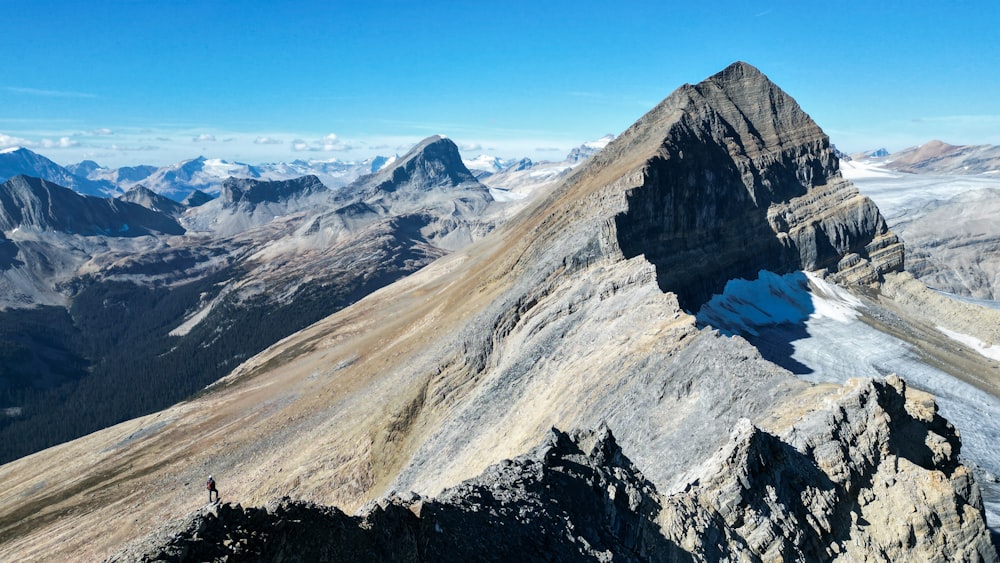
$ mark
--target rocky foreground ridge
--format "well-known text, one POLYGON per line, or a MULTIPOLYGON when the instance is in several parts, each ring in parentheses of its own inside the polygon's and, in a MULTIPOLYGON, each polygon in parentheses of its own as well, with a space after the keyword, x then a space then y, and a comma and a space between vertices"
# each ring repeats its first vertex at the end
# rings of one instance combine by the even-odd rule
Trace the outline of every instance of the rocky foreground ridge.
POLYGON ((119 553, 109 561, 460 561, 513 559, 627 561, 923 560, 994 561, 998 558, 986 532, 979 490, 968 469, 959 463, 960 441, 956 430, 937 414, 933 399, 893 376, 881 381, 855 380, 833 401, 815 406, 781 434, 771 434, 742 418, 721 450, 689 474, 691 480, 677 492, 660 491, 632 464, 607 427, 568 434, 553 428, 543 443, 525 455, 488 467, 482 474, 431 498, 395 494, 371 503, 352 517, 335 508, 285 498, 260 509, 228 504, 202 509, 159 539, 119 553), (882 494, 890 487, 903 492, 895 495, 882 494))

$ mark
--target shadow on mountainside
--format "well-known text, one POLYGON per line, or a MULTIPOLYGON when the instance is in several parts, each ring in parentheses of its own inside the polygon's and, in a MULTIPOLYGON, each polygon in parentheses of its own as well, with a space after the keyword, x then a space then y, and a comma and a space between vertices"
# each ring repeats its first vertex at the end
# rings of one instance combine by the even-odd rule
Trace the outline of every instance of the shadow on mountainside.
MULTIPOLYGON (((760 268, 783 273, 800 269, 800 254, 789 239, 781 242, 767 220, 769 203, 784 201, 805 194, 808 188, 796 177, 795 166, 779 162, 762 172, 751 166, 752 189, 744 183, 744 175, 726 147, 701 140, 690 130, 664 147, 670 156, 653 158, 646 164, 644 185, 627 193, 628 211, 616 217, 619 244, 626 258, 642 255, 655 266, 661 291, 676 293, 682 309, 695 312, 713 295, 721 292, 728 280, 753 277, 760 268)), ((826 256, 834 249, 820 248, 816 255, 826 256)), ((727 137, 738 138, 737 132, 728 127, 727 137)))
POLYGON ((0 235, 0 271, 3 271, 15 267, 24 265, 24 263, 16 258, 19 250, 14 242, 4 237, 2 232, 0 235))
POLYGON ((699 327, 711 326, 726 334, 742 336, 758 349, 762 357, 798 375, 813 374, 813 369, 794 358, 795 348, 793 343, 810 337, 806 322, 816 310, 808 278, 803 272, 795 272, 781 276, 762 270, 754 280, 731 280, 720 294, 713 295, 695 314, 699 327))

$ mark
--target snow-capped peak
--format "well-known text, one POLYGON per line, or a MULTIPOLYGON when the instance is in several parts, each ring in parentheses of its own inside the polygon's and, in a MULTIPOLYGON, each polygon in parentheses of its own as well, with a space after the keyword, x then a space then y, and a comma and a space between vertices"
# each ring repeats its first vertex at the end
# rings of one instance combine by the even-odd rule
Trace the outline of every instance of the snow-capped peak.
POLYGON ((506 165, 505 161, 498 157, 484 154, 482 154, 472 159, 463 159, 463 162, 469 170, 481 170, 493 173, 499 172, 505 169, 506 165))

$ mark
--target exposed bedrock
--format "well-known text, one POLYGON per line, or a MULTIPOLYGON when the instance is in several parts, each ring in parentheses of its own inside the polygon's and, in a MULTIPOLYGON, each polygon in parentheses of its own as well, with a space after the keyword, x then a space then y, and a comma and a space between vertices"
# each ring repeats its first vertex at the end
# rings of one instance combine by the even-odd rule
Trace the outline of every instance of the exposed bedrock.
POLYGON ((878 281, 882 273, 903 268, 903 246, 889 229, 874 203, 839 175, 839 164, 826 135, 792 99, 752 66, 737 64, 695 86, 684 86, 661 105, 676 105, 682 114, 674 120, 658 151, 642 168, 642 184, 627 192, 628 210, 616 217, 618 242, 625 257, 642 255, 656 266, 660 289, 677 293, 682 308, 695 311, 710 295, 720 292, 730 278, 754 278, 761 268, 784 274, 798 269, 826 270, 849 283, 878 281))
POLYGON ((607 427, 567 434, 553 428, 544 442, 525 455, 490 466, 483 473, 431 498, 393 493, 350 516, 337 509, 285 499, 266 508, 219 507, 203 510, 159 538, 133 546, 110 560, 203 561, 254 560, 265 561, 431 561, 508 560, 526 556, 538 561, 788 561, 811 560, 876 561, 997 561, 997 555, 986 532, 979 490, 967 468, 958 463, 960 443, 956 430, 937 414, 933 399, 893 376, 881 381, 853 380, 835 399, 814 404, 791 427, 774 434, 741 420, 722 449, 690 473, 687 486, 671 494, 658 490, 629 459, 607 427))

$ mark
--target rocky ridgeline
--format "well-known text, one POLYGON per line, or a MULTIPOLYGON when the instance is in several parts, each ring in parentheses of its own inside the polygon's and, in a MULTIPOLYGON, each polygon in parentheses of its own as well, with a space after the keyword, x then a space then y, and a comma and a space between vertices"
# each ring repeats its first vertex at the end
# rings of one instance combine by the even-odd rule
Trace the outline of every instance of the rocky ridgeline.
POLYGON ((184 234, 184 230, 172 217, 125 199, 112 199, 81 195, 70 189, 36 178, 18 175, 0 184, 0 230, 5 231, 25 230, 37 232, 50 231, 83 236, 136 237, 153 234, 174 235, 184 234))
POLYGON ((608 428, 567 434, 553 428, 546 441, 526 455, 491 466, 480 476, 446 490, 434 499, 395 494, 367 505, 354 517, 334 508, 285 499, 260 509, 226 504, 201 510, 177 532, 119 553, 109 561, 360 561, 451 561, 532 559, 558 561, 760 561, 789 560, 899 561, 997 561, 986 527, 979 491, 969 470, 957 461, 961 442, 955 429, 938 415, 931 396, 908 388, 893 375, 884 381, 854 380, 836 399, 805 415, 779 436, 754 427, 745 419, 738 424, 725 448, 689 474, 692 478, 682 492, 662 495, 626 457, 608 428))

